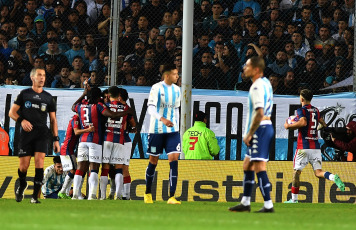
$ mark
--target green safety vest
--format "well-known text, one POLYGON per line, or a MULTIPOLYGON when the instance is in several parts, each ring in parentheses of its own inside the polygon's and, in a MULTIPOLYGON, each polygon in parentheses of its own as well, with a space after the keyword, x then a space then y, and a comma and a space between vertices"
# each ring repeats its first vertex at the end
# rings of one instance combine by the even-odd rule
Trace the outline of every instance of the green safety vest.
POLYGON ((182 143, 183 147, 183 152, 185 155, 185 159, 201 159, 210 160, 214 158, 212 157, 219 153, 220 149, 218 142, 213 131, 206 127, 205 123, 200 121, 196 121, 193 127, 189 128, 184 134, 182 143))

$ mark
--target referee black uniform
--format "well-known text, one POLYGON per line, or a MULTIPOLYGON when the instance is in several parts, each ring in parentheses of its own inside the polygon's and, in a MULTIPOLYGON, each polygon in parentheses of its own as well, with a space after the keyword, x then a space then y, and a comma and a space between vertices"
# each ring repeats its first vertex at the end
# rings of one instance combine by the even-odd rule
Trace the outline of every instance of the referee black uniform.
POLYGON ((36 93, 32 88, 27 88, 29 89, 22 90, 15 100, 14 103, 20 106, 19 113, 22 118, 29 121, 33 125, 33 129, 29 132, 24 131, 20 125, 19 153, 18 154, 19 157, 28 156, 34 156, 34 152, 42 152, 47 154, 48 147, 48 143, 49 131, 47 124, 47 117, 49 112, 56 112, 56 106, 52 95, 45 91, 44 90, 40 93, 36 93))

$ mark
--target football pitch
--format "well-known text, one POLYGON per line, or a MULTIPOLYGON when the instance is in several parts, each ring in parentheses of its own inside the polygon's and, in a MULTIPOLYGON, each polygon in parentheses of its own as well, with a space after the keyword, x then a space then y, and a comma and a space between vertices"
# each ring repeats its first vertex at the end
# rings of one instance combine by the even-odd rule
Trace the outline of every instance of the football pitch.
POLYGON ((252 203, 252 213, 231 213, 227 208, 237 203, 215 202, 184 202, 180 205, 168 205, 164 202, 156 202, 152 204, 145 204, 141 201, 106 200, 102 201, 73 200, 41 200, 42 204, 30 204, 29 199, 25 199, 19 204, 13 199, 0 199, 0 207, 1 213, 0 217, 1 229, 7 230, 12 229, 84 229, 88 230, 109 229, 166 229, 200 229, 204 230, 211 229, 262 229, 266 230, 293 229, 313 230, 318 229, 327 230, 356 229, 355 217, 356 213, 356 204, 313 204, 309 203, 287 204, 279 203, 275 204, 276 213, 253 213, 262 207, 262 203, 252 203))

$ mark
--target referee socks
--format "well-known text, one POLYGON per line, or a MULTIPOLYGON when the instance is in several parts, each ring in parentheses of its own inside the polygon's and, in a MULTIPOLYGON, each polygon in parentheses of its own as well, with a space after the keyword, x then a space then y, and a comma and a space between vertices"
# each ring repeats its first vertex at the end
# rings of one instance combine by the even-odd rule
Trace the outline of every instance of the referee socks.
POLYGON ((33 199, 37 200, 38 199, 38 195, 40 191, 42 184, 44 172, 44 169, 42 168, 35 168, 34 186, 33 196, 32 194, 33 199))
POLYGON ((23 172, 20 171, 20 169, 18 169, 18 173, 20 185, 21 187, 25 187, 26 185, 26 179, 27 171, 23 172))

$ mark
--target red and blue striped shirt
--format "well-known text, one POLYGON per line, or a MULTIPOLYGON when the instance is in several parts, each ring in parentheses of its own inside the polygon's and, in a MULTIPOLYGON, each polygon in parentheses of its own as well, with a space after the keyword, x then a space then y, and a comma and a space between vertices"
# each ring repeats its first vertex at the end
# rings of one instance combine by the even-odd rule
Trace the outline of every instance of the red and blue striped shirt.
POLYGON ((307 125, 303 127, 298 129, 297 149, 320 149, 320 145, 318 141, 318 132, 317 128, 319 123, 320 115, 320 114, 319 110, 315 107, 309 104, 305 105, 297 110, 297 115, 300 120, 302 117, 306 117, 307 125))
POLYGON ((75 106, 75 110, 78 114, 80 121, 81 129, 84 129, 89 128, 90 125, 94 126, 95 130, 94 132, 83 133, 80 137, 80 142, 88 142, 97 144, 102 145, 103 140, 103 136, 102 123, 106 118, 102 115, 105 110, 106 110, 106 106, 103 103, 99 102, 96 104, 78 104, 75 106))
POLYGON ((74 155, 74 151, 79 140, 79 136, 76 136, 74 132, 74 128, 78 128, 79 126, 79 119, 78 115, 74 115, 71 120, 70 120, 67 128, 66 133, 65 139, 61 147, 60 155, 74 155))
MULTIPOLYGON (((127 138, 125 134, 125 132, 127 125, 127 120, 128 122, 131 118, 132 120, 132 115, 125 115, 127 116, 123 116, 118 119, 114 119, 110 118, 107 120, 105 133, 104 140, 105 141, 116 143, 124 144, 124 142, 127 142, 127 138)), ((114 112, 120 112, 127 111, 130 107, 121 103, 117 101, 113 101, 110 103, 106 104, 109 109, 114 112)))

